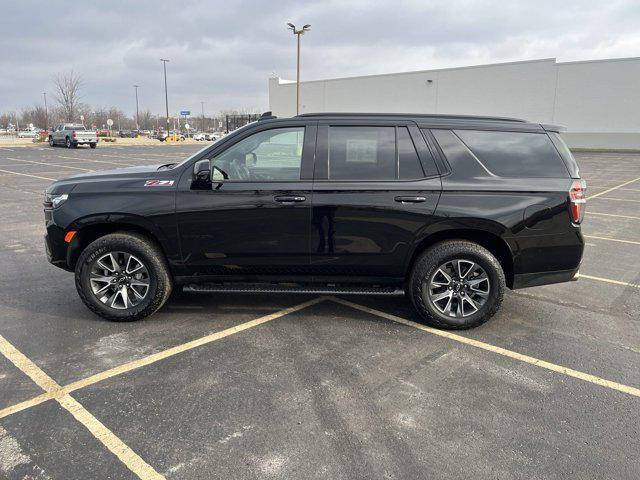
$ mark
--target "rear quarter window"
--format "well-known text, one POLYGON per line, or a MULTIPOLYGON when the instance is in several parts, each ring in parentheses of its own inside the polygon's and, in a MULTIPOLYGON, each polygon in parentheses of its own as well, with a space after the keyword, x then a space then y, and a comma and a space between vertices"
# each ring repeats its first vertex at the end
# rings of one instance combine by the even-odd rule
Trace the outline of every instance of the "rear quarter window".
MULTIPOLYGON (((480 162, 484 169, 495 176, 506 177, 556 178, 568 177, 569 173, 556 148, 546 133, 511 132, 497 131, 463 130, 454 130, 453 133, 470 153, 480 162)), ((445 155, 449 158, 445 150, 445 155)))

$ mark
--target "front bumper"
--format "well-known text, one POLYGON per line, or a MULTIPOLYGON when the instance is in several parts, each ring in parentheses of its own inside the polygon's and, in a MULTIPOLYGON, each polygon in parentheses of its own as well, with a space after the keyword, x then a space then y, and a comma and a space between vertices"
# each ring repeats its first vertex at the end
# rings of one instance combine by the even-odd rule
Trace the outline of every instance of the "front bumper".
POLYGON ((70 243, 65 241, 65 237, 67 230, 58 224, 54 218, 56 210, 45 208, 44 211, 46 232, 44 236, 45 251, 49 262, 58 267, 70 271, 74 270, 70 261, 73 250, 77 243, 76 237, 73 238, 70 243))

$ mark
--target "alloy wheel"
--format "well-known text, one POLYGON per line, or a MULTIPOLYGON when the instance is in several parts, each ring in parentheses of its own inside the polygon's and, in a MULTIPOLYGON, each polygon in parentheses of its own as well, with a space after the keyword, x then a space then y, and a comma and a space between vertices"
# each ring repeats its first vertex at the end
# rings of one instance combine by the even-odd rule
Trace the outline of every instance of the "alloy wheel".
POLYGON ((478 263, 464 259, 454 259, 446 262, 438 267, 428 280, 422 285, 423 296, 430 301, 441 314, 456 318, 463 318, 472 315, 480 310, 488 300, 491 286, 487 273, 478 263))
POLYGON ((147 296, 150 286, 150 276, 147 268, 140 259, 126 252, 116 251, 102 255, 92 266, 89 277, 92 292, 101 302, 109 307, 120 310, 135 307, 147 296))

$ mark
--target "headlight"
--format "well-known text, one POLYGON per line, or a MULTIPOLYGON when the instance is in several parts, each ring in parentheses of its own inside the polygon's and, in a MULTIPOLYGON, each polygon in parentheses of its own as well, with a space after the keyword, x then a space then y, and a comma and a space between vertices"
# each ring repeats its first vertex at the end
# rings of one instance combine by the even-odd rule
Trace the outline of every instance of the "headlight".
POLYGON ((44 204, 45 208, 57 208, 63 204, 67 200, 69 196, 68 194, 49 194, 45 193, 44 204))

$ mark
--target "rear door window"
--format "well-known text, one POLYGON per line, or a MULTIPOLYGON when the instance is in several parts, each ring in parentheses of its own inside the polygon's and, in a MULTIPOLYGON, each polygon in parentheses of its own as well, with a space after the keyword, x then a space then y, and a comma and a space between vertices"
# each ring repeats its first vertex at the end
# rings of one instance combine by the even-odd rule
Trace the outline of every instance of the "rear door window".
POLYGON ((407 128, 405 127, 400 127, 397 129, 398 135, 398 178, 404 180, 419 179, 425 176, 414 144, 407 128))
POLYGON ((394 180, 396 176, 396 166, 395 127, 368 127, 337 126, 329 128, 329 178, 333 180, 394 180))
MULTIPOLYGON (((454 130, 454 134, 482 165, 487 171, 496 176, 507 177, 544 177, 549 178, 568 177, 568 172, 554 145, 546 133, 510 132, 500 131, 454 130)), ((445 150, 445 155, 450 158, 445 150)))
POLYGON ((381 181, 406 180, 415 180, 424 178, 425 174, 415 145, 407 127, 381 126, 331 126, 328 130, 328 179, 333 180, 377 180, 381 181))

